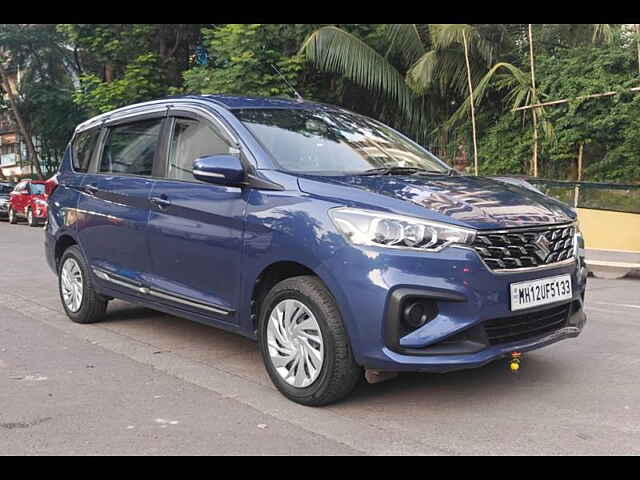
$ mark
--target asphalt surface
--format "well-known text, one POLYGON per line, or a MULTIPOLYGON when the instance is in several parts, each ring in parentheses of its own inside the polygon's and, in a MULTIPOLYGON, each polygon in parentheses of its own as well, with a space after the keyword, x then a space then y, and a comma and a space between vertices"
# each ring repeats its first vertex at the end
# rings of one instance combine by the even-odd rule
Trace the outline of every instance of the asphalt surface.
POLYGON ((111 302, 106 320, 96 325, 76 325, 66 318, 60 305, 55 278, 44 261, 42 229, 0 222, 0 455, 112 455, 227 454, 368 455, 403 454, 434 455, 528 455, 640 455, 640 279, 603 280, 590 278, 587 296, 588 325, 582 335, 525 355, 520 372, 512 374, 503 360, 474 370, 442 374, 405 374, 392 381, 374 385, 362 384, 351 397, 336 405, 322 408, 303 407, 287 401, 270 383, 253 342, 219 330, 118 301, 111 302))

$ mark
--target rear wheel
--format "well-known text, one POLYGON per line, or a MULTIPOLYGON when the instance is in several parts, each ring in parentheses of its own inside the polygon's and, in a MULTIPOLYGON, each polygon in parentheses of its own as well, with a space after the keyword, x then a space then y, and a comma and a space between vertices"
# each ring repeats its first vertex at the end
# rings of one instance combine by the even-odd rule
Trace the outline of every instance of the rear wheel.
POLYGON ((100 321, 105 314, 108 302, 106 298, 97 293, 93 286, 87 265, 81 252, 77 246, 71 246, 64 253, 61 259, 59 269, 59 291, 63 306, 67 315, 73 322, 86 324, 100 321))
POLYGON ((362 370, 355 362, 349 341, 336 302, 318 278, 313 276, 300 276, 287 279, 274 286, 265 299, 261 309, 259 336, 261 351, 268 374, 279 391, 292 401, 306 405, 317 406, 332 403, 348 395, 362 378, 362 370))
POLYGON ((9 212, 8 220, 10 224, 16 224, 17 222, 17 220, 16 215, 12 207, 11 209, 10 207, 9 212))

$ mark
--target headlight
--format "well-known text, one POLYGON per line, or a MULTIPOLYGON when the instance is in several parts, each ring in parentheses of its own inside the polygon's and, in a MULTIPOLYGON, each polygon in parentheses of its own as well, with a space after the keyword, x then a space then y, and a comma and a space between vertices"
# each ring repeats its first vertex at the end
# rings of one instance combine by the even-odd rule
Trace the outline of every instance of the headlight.
POLYGON ((42 207, 46 207, 47 206, 47 202, 41 199, 35 199, 35 204, 42 207))
POLYGON ((350 208, 336 208, 329 211, 329 215, 339 231, 343 234, 348 241, 356 245, 379 246, 391 248, 405 248, 429 251, 438 251, 450 245, 468 245, 472 243, 475 235, 475 231, 441 223, 422 220, 417 218, 350 208))

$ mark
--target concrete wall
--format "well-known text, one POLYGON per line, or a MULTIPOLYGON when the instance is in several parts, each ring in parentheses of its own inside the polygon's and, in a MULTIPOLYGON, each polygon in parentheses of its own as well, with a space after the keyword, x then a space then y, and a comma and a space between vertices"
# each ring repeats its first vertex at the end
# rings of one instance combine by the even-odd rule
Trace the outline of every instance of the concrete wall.
POLYGON ((634 252, 640 252, 640 214, 615 212, 611 211, 586 209, 578 208, 577 210, 580 223, 580 227, 585 239, 585 247, 588 249, 593 249, 616 250, 634 252))

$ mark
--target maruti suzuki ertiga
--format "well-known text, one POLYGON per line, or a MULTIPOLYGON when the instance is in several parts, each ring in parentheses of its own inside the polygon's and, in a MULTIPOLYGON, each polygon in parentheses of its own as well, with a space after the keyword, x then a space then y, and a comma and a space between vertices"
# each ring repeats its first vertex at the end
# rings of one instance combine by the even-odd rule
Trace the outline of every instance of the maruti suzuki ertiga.
POLYGON ((78 126, 57 175, 58 186, 50 198, 46 242, 47 261, 58 275, 61 300, 70 319, 85 324, 102 319, 110 299, 116 298, 228 330, 258 340, 267 371, 276 387, 291 400, 308 405, 323 405, 348 395, 366 371, 368 378, 400 371, 442 372, 470 368, 579 335, 585 322, 583 304, 586 280, 582 241, 572 209, 521 182, 459 175, 431 153, 384 124, 337 107, 303 101, 214 95, 173 98, 133 105, 98 116, 78 126))

